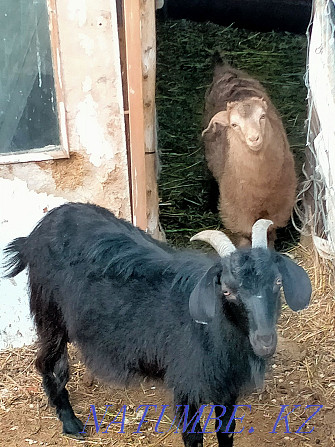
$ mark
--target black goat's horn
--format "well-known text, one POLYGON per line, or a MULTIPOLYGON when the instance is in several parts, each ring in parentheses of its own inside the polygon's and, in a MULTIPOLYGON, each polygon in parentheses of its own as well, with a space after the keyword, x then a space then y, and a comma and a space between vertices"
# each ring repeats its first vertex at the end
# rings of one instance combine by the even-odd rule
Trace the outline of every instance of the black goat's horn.
POLYGON ((254 224, 252 228, 252 248, 267 248, 267 231, 270 225, 273 225, 273 222, 271 220, 263 219, 258 219, 254 224))
POLYGON ((223 257, 228 255, 235 251, 236 249, 232 242, 230 240, 227 235, 220 231, 216 230, 205 230, 200 232, 195 235, 190 239, 191 241, 198 240, 204 241, 210 244, 216 250, 220 257, 223 257))

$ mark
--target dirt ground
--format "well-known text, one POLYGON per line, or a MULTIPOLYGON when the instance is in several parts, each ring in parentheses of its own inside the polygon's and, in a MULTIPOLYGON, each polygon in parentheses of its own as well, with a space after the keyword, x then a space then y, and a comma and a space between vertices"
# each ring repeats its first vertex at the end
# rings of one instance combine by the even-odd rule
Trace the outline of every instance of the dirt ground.
MULTIPOLYGON (((334 323, 335 307, 332 287, 328 285, 329 273, 311 262, 311 255, 302 249, 298 258, 305 257, 304 265, 309 271, 313 281, 314 293, 311 307, 297 315, 285 307, 280 321, 278 350, 268 369, 264 390, 246 397, 238 403, 250 406, 237 408, 236 417, 244 417, 243 421, 236 421, 236 431, 244 430, 235 436, 236 447, 285 446, 307 447, 314 446, 330 447, 335 445, 335 415, 334 408, 335 376, 334 323), (318 407, 305 408, 309 405, 323 405, 320 410, 307 425, 298 430, 301 425, 318 407), (293 405, 300 405, 287 419, 289 426, 282 418, 274 430, 280 411, 283 416, 293 409, 293 405)), ((83 442, 61 435, 61 426, 53 409, 49 407, 34 366, 36 348, 32 346, 1 352, 0 360, 0 447, 22 447, 32 445, 65 446, 76 446, 81 443, 84 447, 95 446, 169 446, 182 447, 181 435, 170 429, 173 416, 171 394, 161 383, 144 381, 137 387, 126 389, 113 385, 109 387, 94 380, 93 384, 88 383, 84 368, 74 347, 70 349, 72 375, 68 387, 75 412, 85 423, 90 413, 90 406, 94 405, 99 423, 104 419, 97 434, 92 413, 87 425, 88 436, 83 442), (150 408, 140 433, 134 434, 143 415, 143 410, 135 411, 140 404, 157 404, 157 410, 150 408), (165 433, 155 433, 155 427, 163 405, 170 405, 156 430, 165 433), (125 404, 126 408, 125 414, 116 420, 120 423, 108 426, 125 404), (124 433, 119 433, 122 418, 124 422, 124 433), (112 405, 103 419, 107 404, 112 405)), ((206 434, 204 446, 216 446, 215 434, 206 434)), ((209 424, 207 431, 214 431, 213 425, 209 424)), ((207 418, 209 409, 204 413, 207 418)))

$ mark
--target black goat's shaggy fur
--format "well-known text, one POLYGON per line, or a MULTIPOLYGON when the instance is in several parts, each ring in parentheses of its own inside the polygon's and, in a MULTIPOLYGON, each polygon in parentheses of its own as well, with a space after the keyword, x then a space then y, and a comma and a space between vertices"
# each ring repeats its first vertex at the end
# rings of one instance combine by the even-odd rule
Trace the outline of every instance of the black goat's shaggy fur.
MULTIPOLYGON (((280 306, 280 276, 288 303, 295 311, 309 304, 310 284, 306 273, 289 259, 269 250, 259 249, 238 250, 225 258, 215 258, 193 251, 177 251, 153 239, 142 231, 104 209, 90 204, 69 203, 53 210, 46 215, 29 236, 16 239, 7 247, 9 277, 15 276, 25 268, 29 269, 30 307, 36 326, 40 347, 36 364, 42 376, 45 390, 63 425, 63 432, 77 436, 83 429, 82 423, 74 415, 65 386, 68 380, 67 342, 74 342, 79 346, 87 364, 95 375, 107 381, 127 382, 135 376, 146 375, 163 378, 168 387, 173 388, 176 405, 190 405, 190 416, 195 414, 200 403, 227 404, 227 412, 221 419, 223 423, 218 435, 219 446, 231 446, 233 441, 231 436, 224 432, 235 402, 240 393, 262 381, 266 356, 275 349, 274 333, 280 306), (272 333, 271 347, 265 338, 272 333), (198 319, 207 324, 199 324, 198 319)), ((199 433, 183 433, 185 446, 201 446, 203 434, 199 433)), ((202 431, 197 423, 197 432, 202 431)))

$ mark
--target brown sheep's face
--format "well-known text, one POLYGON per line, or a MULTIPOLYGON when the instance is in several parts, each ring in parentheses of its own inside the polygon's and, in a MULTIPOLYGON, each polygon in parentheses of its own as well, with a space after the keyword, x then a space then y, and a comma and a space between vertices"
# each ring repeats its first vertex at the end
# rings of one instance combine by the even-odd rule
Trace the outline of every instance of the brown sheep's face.
POLYGON ((211 120, 208 126, 203 132, 203 136, 207 133, 216 132, 216 125, 221 125, 230 128, 230 135, 233 133, 238 139, 247 145, 252 151, 257 152, 262 148, 267 120, 267 104, 262 98, 251 98, 243 101, 233 102, 227 104, 227 110, 218 112, 211 120))
POLYGON ((263 143, 267 116, 266 117, 267 106, 264 100, 258 99, 253 99, 245 101, 231 104, 228 105, 227 110, 228 125, 241 141, 247 144, 248 147, 253 151, 259 151, 261 148, 263 143))

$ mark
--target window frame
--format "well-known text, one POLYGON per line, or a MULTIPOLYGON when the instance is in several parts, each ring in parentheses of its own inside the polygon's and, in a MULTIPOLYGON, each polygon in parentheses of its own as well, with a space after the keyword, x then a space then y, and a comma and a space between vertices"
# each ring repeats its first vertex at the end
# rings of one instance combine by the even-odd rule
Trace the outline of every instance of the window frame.
POLYGON ((68 135, 66 117, 65 101, 63 85, 60 46, 58 27, 58 20, 56 0, 46 0, 49 20, 49 32, 53 70, 55 88, 57 105, 58 125, 58 129, 60 140, 60 145, 49 145, 44 147, 6 153, 0 153, 0 165, 14 163, 41 161, 64 158, 70 158, 68 135))

